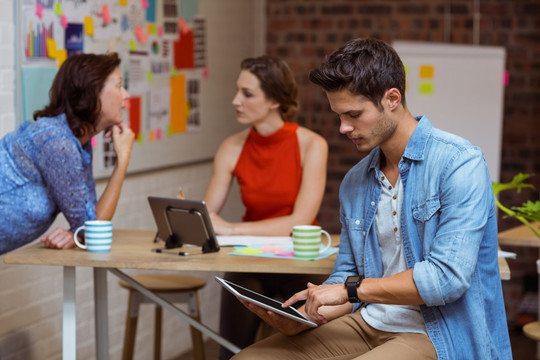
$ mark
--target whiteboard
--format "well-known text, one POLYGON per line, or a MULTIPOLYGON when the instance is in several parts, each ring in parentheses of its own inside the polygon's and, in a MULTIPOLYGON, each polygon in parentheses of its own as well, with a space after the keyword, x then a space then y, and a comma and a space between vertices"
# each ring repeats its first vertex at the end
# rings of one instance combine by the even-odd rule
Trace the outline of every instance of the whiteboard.
POLYGON ((506 51, 501 47, 476 46, 400 41, 395 41, 392 45, 401 58, 406 70, 407 78, 406 100, 407 106, 413 115, 426 115, 435 127, 462 136, 481 148, 486 159, 492 181, 499 181, 501 152, 506 51))
MULTIPOLYGON (((202 0, 177 1, 180 9, 182 3, 189 3, 194 16, 204 20, 204 36, 206 63, 204 67, 192 69, 179 69, 177 73, 189 79, 194 78, 198 80, 199 96, 197 101, 200 125, 191 131, 173 133, 165 131, 157 136, 149 133, 146 120, 152 100, 147 94, 140 95, 141 133, 133 148, 128 173, 141 172, 211 159, 224 138, 240 130, 242 126, 237 123, 234 110, 231 102, 236 90, 235 85, 242 59, 263 54, 265 47, 264 34, 264 0, 230 0, 224 1, 202 0)), ((20 60, 25 56, 18 56, 18 92, 21 99, 18 104, 17 115, 17 122, 30 120, 32 112, 43 107, 48 101, 47 92, 56 70, 56 62, 49 60, 36 61, 29 63, 20 60), (29 96, 23 92, 32 91, 40 93, 29 96), (39 89, 34 85, 39 84, 39 89)), ((106 41, 85 34, 84 41, 84 52, 104 53, 109 50, 118 52, 122 58, 121 71, 129 71, 128 54, 132 50, 129 46, 130 42, 117 38, 106 41)), ((100 134, 93 140, 94 154, 94 177, 99 178, 108 177, 112 172, 112 166, 106 166, 107 145, 100 134)), ((15 0, 18 10, 18 54, 22 54, 24 41, 21 27, 27 27, 21 8, 20 2, 15 0)), ((171 79, 167 77, 154 77, 151 86, 155 89, 165 88, 165 93, 171 79)), ((99 5, 109 4, 111 11, 118 6, 118 0, 100 0, 99 5)), ((149 3, 159 8, 164 0, 153 0, 149 3)), ((25 0, 24 4, 35 3, 38 0, 25 0)), ((192 27, 192 22, 187 18, 188 25, 192 27)), ((129 110, 124 119, 129 120, 129 110)), ((128 91, 134 95, 128 84, 128 91)), ((109 145, 109 152, 113 148, 109 145)))

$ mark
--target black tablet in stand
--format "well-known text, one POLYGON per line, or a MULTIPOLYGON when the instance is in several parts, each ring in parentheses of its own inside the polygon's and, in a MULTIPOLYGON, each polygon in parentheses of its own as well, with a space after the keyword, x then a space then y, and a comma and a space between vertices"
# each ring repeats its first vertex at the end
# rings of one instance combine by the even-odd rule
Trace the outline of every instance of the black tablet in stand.
POLYGON ((215 252, 219 250, 218 242, 209 217, 205 202, 200 200, 193 200, 170 198, 163 198, 150 196, 148 199, 157 227, 156 241, 164 241, 165 245, 165 249, 174 249, 185 245, 200 246, 203 253, 215 252))

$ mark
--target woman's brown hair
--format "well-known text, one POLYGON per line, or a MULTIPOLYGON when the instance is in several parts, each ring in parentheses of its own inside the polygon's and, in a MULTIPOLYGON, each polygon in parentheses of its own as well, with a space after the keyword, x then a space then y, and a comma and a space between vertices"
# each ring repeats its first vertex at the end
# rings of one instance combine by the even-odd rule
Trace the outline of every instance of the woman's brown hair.
POLYGON ((99 99, 100 94, 108 77, 120 64, 121 60, 117 53, 109 53, 107 54, 74 54, 67 58, 60 68, 49 91, 49 104, 42 109, 34 112, 33 116, 35 121, 42 117, 54 117, 64 113, 74 136, 83 137, 91 126, 94 130, 101 111, 101 103, 99 99))
POLYGON ((293 74, 286 62, 276 57, 266 55, 255 58, 248 58, 243 60, 241 64, 241 69, 249 71, 257 77, 260 83, 261 88, 266 97, 280 103, 279 111, 284 120, 289 120, 295 115, 298 110, 299 106, 297 99, 298 92, 296 82, 293 74))

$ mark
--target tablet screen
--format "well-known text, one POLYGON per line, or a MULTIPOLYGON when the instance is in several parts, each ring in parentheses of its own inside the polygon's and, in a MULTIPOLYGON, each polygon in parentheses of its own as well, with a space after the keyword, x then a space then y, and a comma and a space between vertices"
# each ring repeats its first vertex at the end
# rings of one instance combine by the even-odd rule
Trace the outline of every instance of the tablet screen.
POLYGON ((285 308, 281 307, 282 303, 278 301, 243 287, 216 276, 216 280, 224 286, 229 291, 234 295, 243 299, 249 302, 254 303, 262 307, 273 311, 287 317, 303 323, 312 327, 316 327, 318 325, 308 320, 298 311, 294 308, 289 306, 285 308))

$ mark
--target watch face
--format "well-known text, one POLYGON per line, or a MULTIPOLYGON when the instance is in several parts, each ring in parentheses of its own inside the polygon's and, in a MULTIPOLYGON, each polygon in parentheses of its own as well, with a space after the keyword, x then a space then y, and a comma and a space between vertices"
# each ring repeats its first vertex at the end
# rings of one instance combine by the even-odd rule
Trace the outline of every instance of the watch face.
POLYGON ((349 276, 348 278, 347 276, 346 283, 357 283, 361 281, 362 277, 360 276, 349 276))

